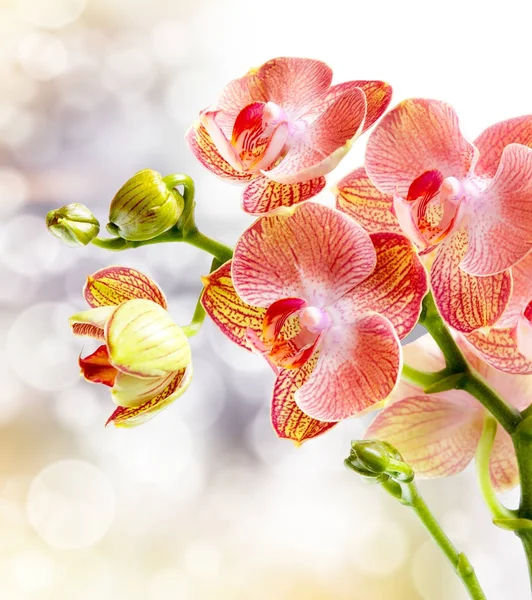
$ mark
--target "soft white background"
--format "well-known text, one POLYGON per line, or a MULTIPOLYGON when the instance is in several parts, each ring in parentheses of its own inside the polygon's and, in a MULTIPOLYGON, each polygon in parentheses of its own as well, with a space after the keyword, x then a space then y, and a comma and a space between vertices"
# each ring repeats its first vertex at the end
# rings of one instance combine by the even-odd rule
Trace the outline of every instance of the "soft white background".
MULTIPOLYGON (((353 600, 458 600, 467 597, 413 516, 378 489, 362 483, 341 466, 351 439, 362 436, 365 423, 352 420, 299 449, 275 438, 269 424, 268 401, 272 377, 261 361, 230 345, 213 327, 207 326, 193 343, 196 377, 190 392, 166 412, 139 430, 123 431, 102 428, 112 407, 106 391, 79 381, 76 359, 85 342, 71 338, 65 318, 83 306, 80 291, 85 275, 116 262, 143 269, 164 286, 173 316, 184 325, 190 318, 209 259, 192 248, 155 246, 113 256, 95 248, 69 250, 48 235, 42 224, 46 210, 71 201, 86 202, 105 223, 107 204, 121 184, 138 169, 150 167, 165 173, 185 171, 197 180, 198 220, 203 230, 232 244, 249 221, 239 210, 239 189, 210 176, 187 150, 182 137, 200 109, 213 102, 225 82, 278 55, 309 56, 327 61, 334 69, 336 82, 364 78, 385 79, 395 87, 394 103, 413 95, 445 99, 457 108, 465 133, 473 137, 495 121, 532 112, 532 79, 530 75, 531 1, 363 2, 269 0, 263 3, 240 0, 0 0, 0 599, 5 600, 353 600)), ((516 537, 494 528, 476 490, 472 470, 455 478, 421 484, 422 490, 458 546, 468 552, 490 599, 529 598, 524 560, 516 537)), ((365 141, 363 137, 329 180, 330 184, 361 163, 365 141)))

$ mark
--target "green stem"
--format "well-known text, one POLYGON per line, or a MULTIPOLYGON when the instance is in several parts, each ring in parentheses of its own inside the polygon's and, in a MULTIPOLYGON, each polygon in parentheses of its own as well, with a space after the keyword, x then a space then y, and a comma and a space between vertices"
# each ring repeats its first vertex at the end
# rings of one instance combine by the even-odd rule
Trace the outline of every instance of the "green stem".
POLYGON ((232 248, 224 244, 206 236, 196 229, 188 234, 184 239, 184 241, 209 253, 218 259, 221 265, 222 264, 228 261, 232 258, 233 254, 232 248))
POLYGON ((486 597, 475 574, 474 570, 464 553, 459 552, 445 533, 437 520, 419 493, 417 487, 413 482, 407 483, 390 480, 382 486, 397 498, 399 487, 401 492, 400 499, 402 503, 412 508, 429 534, 440 548, 452 566, 455 572, 462 582, 472 600, 486 600, 486 597))
MULTIPOLYGON (((192 319, 189 325, 184 326, 181 328, 187 337, 193 337, 199 332, 206 317, 206 312, 201 302, 201 300, 203 293, 203 289, 198 299, 192 319)), ((211 273, 221 266, 222 262, 215 257, 212 262, 210 271, 211 273)))
POLYGON ((430 373, 420 371, 404 363, 403 365, 401 377, 409 383, 425 389, 447 377, 448 374, 446 369, 438 372, 430 373))
POLYGON ((498 427, 497 421, 490 415, 485 416, 483 430, 476 450, 475 461, 476 472, 480 490, 487 505, 494 519, 507 519, 516 517, 515 512, 508 509, 500 502, 494 489, 491 481, 490 472, 490 458, 498 427))

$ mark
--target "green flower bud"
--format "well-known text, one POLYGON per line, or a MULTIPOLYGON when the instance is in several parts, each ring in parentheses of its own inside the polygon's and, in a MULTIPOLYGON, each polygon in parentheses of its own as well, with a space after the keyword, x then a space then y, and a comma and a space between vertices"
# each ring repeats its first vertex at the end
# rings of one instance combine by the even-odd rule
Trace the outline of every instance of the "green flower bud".
POLYGON ((85 205, 76 203, 72 203, 49 212, 46 217, 46 225, 50 233, 71 247, 84 246, 90 243, 99 234, 100 226, 99 222, 85 205))
POLYGON ((143 241, 151 239, 163 233, 175 225, 179 219, 184 209, 184 200, 179 192, 168 187, 159 173, 148 169, 138 172, 121 187, 111 202, 107 228, 110 233, 131 241, 143 241))
POLYGON ((358 440, 352 442, 350 455, 345 462, 347 467, 365 477, 373 478, 382 483, 389 478, 398 481, 408 482, 412 481, 414 477, 414 473, 411 467, 404 462, 400 454, 396 448, 387 442, 376 440, 358 440))

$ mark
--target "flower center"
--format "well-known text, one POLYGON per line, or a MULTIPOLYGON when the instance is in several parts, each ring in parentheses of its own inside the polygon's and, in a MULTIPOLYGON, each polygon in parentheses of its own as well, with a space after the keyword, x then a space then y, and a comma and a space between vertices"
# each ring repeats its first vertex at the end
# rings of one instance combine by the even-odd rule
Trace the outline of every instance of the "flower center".
POLYGON ((244 107, 237 117, 233 129, 231 143, 244 171, 257 172, 268 167, 278 159, 283 150, 289 134, 289 123, 285 111, 275 103, 255 102, 244 107))
POLYGON ((409 236, 423 253, 429 252, 445 239, 454 231, 457 224, 458 208, 465 195, 463 184, 453 176, 445 178, 439 170, 432 170, 424 173, 411 184, 406 199, 396 196, 394 200, 394 208, 400 224, 405 233, 409 236))
POLYGON ((301 327, 313 333, 320 333, 329 328, 332 322, 330 317, 324 309, 312 306, 309 306, 302 309, 299 314, 299 319, 301 327))

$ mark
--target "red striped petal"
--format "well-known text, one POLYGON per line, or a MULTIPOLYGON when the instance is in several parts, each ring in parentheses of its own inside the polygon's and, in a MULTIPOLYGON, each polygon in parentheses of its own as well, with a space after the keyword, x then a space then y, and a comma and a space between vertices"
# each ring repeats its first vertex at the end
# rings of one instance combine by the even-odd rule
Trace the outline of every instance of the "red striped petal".
POLYGON ((325 177, 320 177, 307 181, 291 184, 282 184, 271 180, 261 175, 256 178, 248 184, 243 193, 242 204, 243 210, 249 214, 260 215, 269 213, 281 207, 288 207, 305 201, 313 197, 324 189, 326 182, 325 177))
POLYGON ((374 186, 366 173, 365 169, 362 167, 345 176, 336 186, 336 207, 356 220, 370 233, 381 231, 388 231, 396 233, 403 233, 393 210, 393 196, 382 193, 374 186))
POLYGON ((481 356, 484 361, 496 369, 507 373, 522 374, 532 374, 532 362, 528 361, 519 351, 513 334, 514 328, 508 328, 500 329, 492 328, 487 331, 481 330, 474 331, 466 336, 467 341, 474 347, 475 352, 481 356))
POLYGON ((493 325, 502 315, 509 301, 511 293, 511 277, 508 271, 496 275, 485 277, 478 277, 468 274, 459 266, 467 248, 467 233, 463 230, 454 234, 439 249, 431 270, 431 283, 435 301, 444 320, 460 332, 469 333, 476 329, 493 325))
POLYGON ((137 298, 141 298, 151 300, 166 309, 167 305, 165 297, 160 288, 148 277, 135 269, 115 266, 102 269, 87 278, 83 291, 85 299, 92 308, 107 306, 116 306, 125 301, 137 298))
POLYGON ((272 424, 278 436, 292 441, 298 446, 306 441, 324 433, 336 425, 336 422, 324 422, 313 419, 301 411, 295 402, 294 397, 295 392, 306 382, 316 364, 316 359, 312 359, 299 369, 295 370, 282 370, 276 380, 273 392, 271 411, 272 424))
POLYGON ((386 114, 371 134, 367 144, 365 165, 368 174, 373 182, 382 192, 406 197, 410 186, 414 180, 427 171, 438 169, 444 177, 452 176, 461 179, 469 173, 477 150, 461 134, 456 113, 450 105, 436 100, 410 99, 403 102, 386 114))

